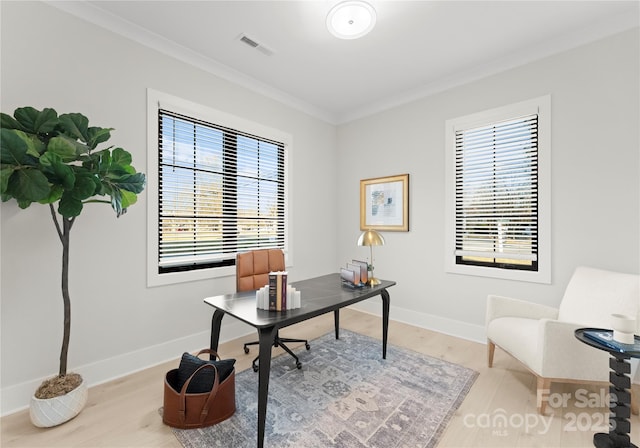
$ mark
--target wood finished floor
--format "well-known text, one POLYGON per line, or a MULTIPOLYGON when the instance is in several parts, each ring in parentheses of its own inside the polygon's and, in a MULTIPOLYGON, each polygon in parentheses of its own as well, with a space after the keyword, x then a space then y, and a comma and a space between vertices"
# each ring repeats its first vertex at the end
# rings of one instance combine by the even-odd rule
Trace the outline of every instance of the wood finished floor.
MULTIPOLYGON (((569 398, 566 406, 557 406, 550 409, 555 414, 542 417, 536 413, 535 380, 519 363, 497 348, 492 369, 486 367, 486 346, 396 322, 390 322, 389 343, 466 366, 475 370, 480 374, 468 395, 451 420, 438 446, 442 448, 473 447, 592 447, 592 437, 602 423, 608 424, 608 412, 605 403, 599 403, 599 388, 574 385, 553 385, 551 392, 558 405, 563 395, 569 398)), ((158 409, 162 404, 163 378, 166 371, 177 366, 177 361, 157 366, 90 389, 88 404, 77 418, 56 428, 40 429, 31 425, 27 410, 0 419, 0 445, 4 448, 102 447, 117 448, 144 447, 155 448, 170 447, 181 448, 170 429, 162 424, 158 409)), ((345 308, 341 313, 341 327, 377 338, 381 337, 381 318, 345 308)), ((283 330, 282 336, 315 338, 333 330, 332 315, 325 315, 283 330)), ((256 349, 246 356, 242 350, 242 342, 256 338, 248 337, 220 345, 220 352, 223 357, 235 357, 237 372, 249 368, 256 349)), ((631 416, 632 439, 637 445, 640 441, 640 422, 638 416, 631 416)))

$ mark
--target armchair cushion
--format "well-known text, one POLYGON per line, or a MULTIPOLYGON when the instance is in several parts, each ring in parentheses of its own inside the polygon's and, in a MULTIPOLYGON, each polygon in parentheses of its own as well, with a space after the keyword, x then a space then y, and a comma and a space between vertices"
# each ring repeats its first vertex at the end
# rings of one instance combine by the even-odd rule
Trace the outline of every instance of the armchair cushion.
POLYGON ((487 329, 487 336, 491 341, 495 341, 501 348, 507 352, 534 371, 539 368, 541 362, 541 358, 538 351, 538 326, 539 320, 520 317, 500 317, 489 322, 487 329))
POLYGON ((616 313, 630 315, 638 318, 640 309, 638 297, 640 297, 640 281, 638 275, 628 274, 578 266, 567 287, 559 308, 558 319, 560 321, 581 323, 585 326, 603 328, 611 328, 610 315, 616 313))

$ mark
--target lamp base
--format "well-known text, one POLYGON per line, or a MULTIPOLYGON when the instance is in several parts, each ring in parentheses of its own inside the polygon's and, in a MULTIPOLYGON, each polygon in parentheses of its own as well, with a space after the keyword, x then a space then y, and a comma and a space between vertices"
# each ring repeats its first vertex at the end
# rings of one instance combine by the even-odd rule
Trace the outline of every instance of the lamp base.
POLYGON ((376 286, 381 284, 381 281, 378 279, 373 277, 369 279, 369 285, 372 286, 376 286))

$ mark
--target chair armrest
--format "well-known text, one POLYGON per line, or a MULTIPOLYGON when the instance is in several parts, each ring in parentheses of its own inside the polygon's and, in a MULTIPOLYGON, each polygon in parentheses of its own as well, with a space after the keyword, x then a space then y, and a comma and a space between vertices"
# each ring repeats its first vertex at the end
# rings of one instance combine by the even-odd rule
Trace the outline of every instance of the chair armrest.
POLYGON ((539 372, 541 376, 551 378, 560 378, 579 379, 595 381, 608 381, 609 364, 607 359, 611 356, 605 351, 599 350, 581 342, 574 335, 575 330, 585 325, 548 319, 541 319, 538 325, 538 352, 540 359, 539 372))
POLYGON ((489 295, 487 299, 486 324, 499 317, 518 317, 536 319, 556 319, 558 314, 558 309, 544 305, 534 303, 523 300, 493 295, 489 295))

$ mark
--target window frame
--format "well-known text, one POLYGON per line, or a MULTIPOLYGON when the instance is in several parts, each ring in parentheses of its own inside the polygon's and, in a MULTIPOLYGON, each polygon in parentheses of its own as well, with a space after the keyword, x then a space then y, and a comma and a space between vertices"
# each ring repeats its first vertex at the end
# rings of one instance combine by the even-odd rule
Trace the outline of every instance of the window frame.
POLYGON ((291 209, 289 189, 289 169, 291 162, 292 137, 288 133, 224 112, 149 88, 147 94, 147 286, 152 287, 235 275, 235 266, 221 266, 163 273, 159 272, 159 192, 159 110, 163 109, 182 115, 246 133, 263 137, 267 139, 284 143, 284 189, 285 193, 284 210, 284 224, 285 228, 284 243, 285 263, 288 267, 293 265, 291 245, 292 230, 290 217, 291 209))
POLYGON ((551 120, 551 101, 550 94, 517 103, 483 111, 448 120, 445 124, 445 243, 445 271, 451 273, 549 284, 551 280, 551 261, 550 214, 551 206, 550 183, 550 162, 551 140, 550 126, 551 120), (456 131, 484 126, 532 114, 538 114, 538 239, 537 270, 523 270, 471 264, 457 264, 456 259, 456 191, 455 187, 456 175, 456 131))

